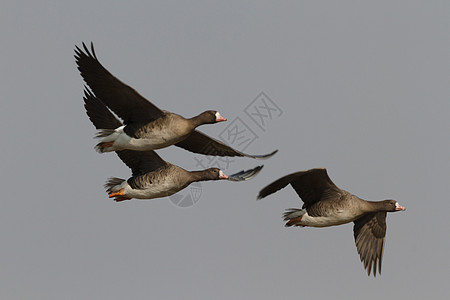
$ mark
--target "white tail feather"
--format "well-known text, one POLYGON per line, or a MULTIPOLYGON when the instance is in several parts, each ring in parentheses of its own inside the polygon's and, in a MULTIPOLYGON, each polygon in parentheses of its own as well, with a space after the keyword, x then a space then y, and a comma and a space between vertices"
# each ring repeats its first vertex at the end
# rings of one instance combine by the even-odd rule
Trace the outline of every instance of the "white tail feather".
POLYGON ((110 179, 109 177, 104 186, 105 187, 108 194, 119 191, 122 187, 122 185, 125 180, 120 178, 112 177, 110 179))
POLYGON ((296 219, 303 216, 306 212, 306 210, 305 209, 301 209, 291 208, 292 209, 289 209, 283 214, 284 220, 288 222, 284 225, 287 227, 295 225, 295 221, 293 222, 290 220, 296 219))

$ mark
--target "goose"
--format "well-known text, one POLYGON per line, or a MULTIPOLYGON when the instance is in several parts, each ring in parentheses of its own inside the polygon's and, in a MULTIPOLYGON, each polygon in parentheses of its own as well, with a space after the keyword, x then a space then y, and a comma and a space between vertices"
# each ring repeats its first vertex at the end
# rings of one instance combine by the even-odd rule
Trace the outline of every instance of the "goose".
POLYGON ((404 207, 394 200, 374 201, 367 201, 337 187, 330 179, 325 168, 316 168, 287 175, 271 183, 260 191, 257 199, 261 199, 285 187, 290 184, 304 203, 302 209, 288 209, 284 214, 285 226, 314 227, 328 227, 353 222, 354 237, 358 254, 369 276, 372 270, 375 278, 378 265, 378 271, 381 275, 382 255, 385 241, 387 212, 405 211, 404 207))
MULTIPOLYGON (((189 171, 165 161, 153 150, 142 151, 126 150, 115 151, 119 157, 132 171, 132 176, 127 180, 114 177, 109 178, 105 184, 106 190, 110 198, 114 198, 116 202, 133 199, 151 199, 169 196, 182 190, 194 182, 212 180, 227 180, 236 182, 248 180, 256 176, 264 166, 258 166, 250 170, 244 171, 228 176, 221 170, 217 168, 211 168, 200 171, 189 171)), ((86 89, 84 98, 86 113, 96 128, 117 128, 121 123, 102 102, 86 89)))
POLYGON ((145 151, 159 149, 174 145, 195 153, 218 156, 228 156, 249 157, 257 159, 265 159, 274 155, 279 150, 263 155, 251 155, 240 152, 196 130, 197 126, 227 121, 218 111, 208 110, 192 118, 185 118, 180 115, 166 111, 160 109, 142 96, 135 90, 112 75, 98 60, 92 42, 90 51, 84 43, 82 43, 83 51, 75 45, 75 58, 78 69, 82 77, 95 96, 99 98, 107 107, 123 120, 123 124, 115 128, 107 128, 99 127, 95 137, 101 139, 95 147, 97 152, 102 153, 123 150, 145 151))

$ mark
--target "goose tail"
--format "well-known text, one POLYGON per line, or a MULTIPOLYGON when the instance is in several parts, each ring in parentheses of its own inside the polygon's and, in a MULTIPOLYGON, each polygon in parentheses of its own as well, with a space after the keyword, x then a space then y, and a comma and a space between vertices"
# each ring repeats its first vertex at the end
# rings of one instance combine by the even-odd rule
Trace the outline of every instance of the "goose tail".
POLYGON ((302 209, 290 208, 292 209, 285 210, 287 211, 283 214, 284 220, 285 221, 287 221, 285 225, 285 227, 298 226, 303 226, 305 225, 301 225, 301 220, 303 216, 306 212, 306 210, 302 209))

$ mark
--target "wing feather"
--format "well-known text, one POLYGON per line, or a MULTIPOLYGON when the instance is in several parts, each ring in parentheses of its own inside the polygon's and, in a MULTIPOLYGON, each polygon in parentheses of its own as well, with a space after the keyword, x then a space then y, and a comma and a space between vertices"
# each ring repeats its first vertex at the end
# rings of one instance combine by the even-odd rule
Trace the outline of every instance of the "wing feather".
POLYGON ((274 155, 278 150, 276 150, 271 153, 263 155, 252 155, 241 152, 234 149, 221 142, 206 135, 196 130, 182 141, 176 144, 175 145, 184 149, 192 152, 206 155, 219 156, 229 156, 248 157, 258 159, 265 159, 270 157, 274 155))
POLYGON ((290 184, 304 203, 304 208, 307 208, 321 200, 331 199, 342 196, 344 192, 340 189, 332 182, 324 168, 317 168, 298 172, 287 175, 273 182, 261 190, 258 196, 258 199, 263 198, 281 189, 290 184))
POLYGON ((354 237, 358 253, 369 276, 372 270, 375 277, 378 268, 378 273, 381 273, 382 259, 385 239, 386 229, 386 220, 387 212, 379 212, 375 213, 369 213, 354 221, 354 237))
POLYGON ((75 57, 77 65, 81 75, 86 83, 95 95, 123 120, 125 124, 136 122, 149 122, 165 115, 161 110, 139 94, 139 93, 129 86, 122 82, 110 73, 98 60, 92 42, 91 45, 91 52, 83 42, 83 50, 76 46, 75 51, 75 57))

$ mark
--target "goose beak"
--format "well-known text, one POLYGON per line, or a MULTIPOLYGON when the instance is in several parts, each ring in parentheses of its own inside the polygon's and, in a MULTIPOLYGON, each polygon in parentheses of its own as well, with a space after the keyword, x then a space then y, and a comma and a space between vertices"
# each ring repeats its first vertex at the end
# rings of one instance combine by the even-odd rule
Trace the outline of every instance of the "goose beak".
POLYGON ((216 122, 226 121, 227 119, 222 116, 221 116, 219 112, 216 112, 215 117, 216 115, 216 122))
POLYGON ((228 179, 228 176, 225 174, 220 170, 219 173, 219 179, 228 179))
POLYGON ((402 206, 397 203, 396 204, 395 210, 398 211, 405 211, 406 209, 406 208, 402 206))

